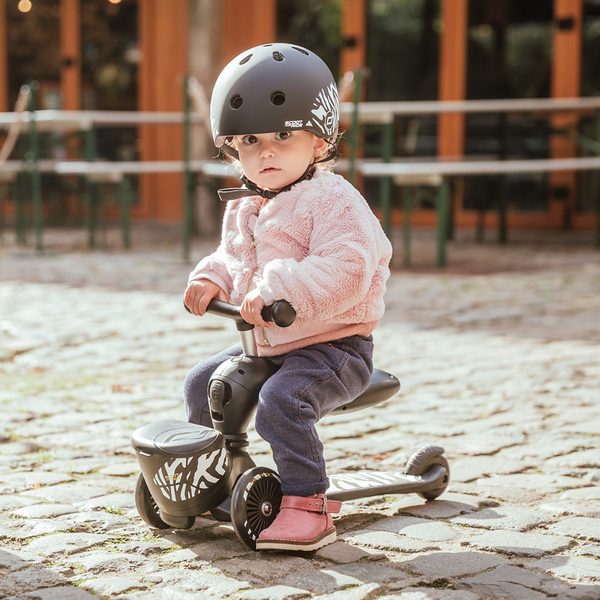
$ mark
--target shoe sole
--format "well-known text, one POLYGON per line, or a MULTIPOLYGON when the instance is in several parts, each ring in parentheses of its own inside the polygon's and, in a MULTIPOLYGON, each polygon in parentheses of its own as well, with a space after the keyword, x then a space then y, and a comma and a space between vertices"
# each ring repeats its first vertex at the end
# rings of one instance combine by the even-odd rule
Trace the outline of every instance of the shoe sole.
POLYGON ((335 526, 314 539, 305 541, 268 539, 263 540, 259 539, 256 542, 256 550, 286 550, 309 551, 316 550, 324 546, 335 542, 337 538, 335 526))

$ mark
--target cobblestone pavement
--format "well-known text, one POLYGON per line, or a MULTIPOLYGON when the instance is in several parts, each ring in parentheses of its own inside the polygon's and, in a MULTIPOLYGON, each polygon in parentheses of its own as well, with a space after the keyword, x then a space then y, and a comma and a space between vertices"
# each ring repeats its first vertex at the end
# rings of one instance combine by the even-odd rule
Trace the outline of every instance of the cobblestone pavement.
MULTIPOLYGON (((181 309, 181 294, 190 265, 183 262, 175 245, 140 247, 128 254, 116 250, 94 253, 59 249, 40 256, 5 243, 0 255, 0 598, 48 600, 112 599, 183 600, 195 598, 268 599, 328 598, 332 600, 390 598, 409 600, 559 599, 600 600, 600 253, 580 244, 512 243, 505 248, 461 242, 450 245, 450 268, 444 274, 426 266, 430 245, 415 240, 417 269, 394 271, 387 296, 388 312, 376 332, 376 365, 397 375, 404 385, 400 394, 380 407, 324 420, 320 426, 330 472, 362 468, 400 470, 414 450, 427 443, 444 446, 453 476, 448 491, 432 503, 410 494, 345 502, 336 523, 339 541, 313 553, 254 553, 238 541, 231 527, 203 515, 189 531, 151 529, 137 516, 133 493, 139 470, 128 438, 137 427, 163 418, 183 419, 182 380, 194 362, 238 340, 232 325, 215 317, 193 318, 181 309)), ((272 466, 268 446, 250 429, 251 451, 257 463, 272 466)), ((208 245, 196 243, 194 260, 205 252, 208 245)))

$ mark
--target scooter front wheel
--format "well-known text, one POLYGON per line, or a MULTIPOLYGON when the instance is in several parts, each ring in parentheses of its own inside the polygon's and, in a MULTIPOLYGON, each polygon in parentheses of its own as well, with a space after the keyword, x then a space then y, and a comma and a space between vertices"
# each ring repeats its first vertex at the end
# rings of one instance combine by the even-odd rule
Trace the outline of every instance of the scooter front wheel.
POLYGON ((261 532, 271 525, 279 511, 282 499, 281 480, 275 471, 266 467, 254 467, 241 475, 235 485, 231 497, 231 520, 235 531, 239 539, 252 549, 256 550, 256 541, 261 532))
POLYGON ((171 527, 168 524, 164 522, 160 516, 159 509, 150 492, 142 473, 140 473, 136 486, 135 495, 135 499, 136 507, 141 518, 150 526, 160 529, 166 529, 171 527))
POLYGON ((442 484, 440 487, 422 492, 417 492, 419 496, 427 500, 432 500, 438 497, 445 491, 449 484, 450 480, 450 472, 448 460, 443 456, 444 449, 436 446, 425 446, 413 454, 409 459, 404 472, 408 475, 421 476, 428 472, 432 468, 436 466, 441 466, 446 470, 446 474, 443 479, 442 484))

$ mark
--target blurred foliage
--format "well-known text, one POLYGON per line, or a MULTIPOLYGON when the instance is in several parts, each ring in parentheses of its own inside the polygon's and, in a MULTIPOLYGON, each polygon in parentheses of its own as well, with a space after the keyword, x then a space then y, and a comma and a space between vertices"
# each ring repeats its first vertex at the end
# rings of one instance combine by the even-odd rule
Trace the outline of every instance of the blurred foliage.
POLYGON ((6 13, 7 58, 8 70, 8 99, 11 110, 17 98, 21 86, 30 79, 38 80, 41 87, 38 93, 38 104, 40 108, 60 108, 60 105, 47 105, 46 98, 59 88, 61 60, 59 42, 61 12, 56 0, 36 0, 29 12, 20 12, 17 2, 7 2, 5 7, 6 13))
POLYGON ((582 58, 581 91, 582 96, 589 96, 600 95, 600 0, 584 0, 584 4, 583 9, 584 15, 582 31, 582 58))
POLYGON ((379 101, 430 100, 437 99, 438 68, 439 58, 440 4, 439 0, 371 0, 368 5, 367 64, 371 71, 371 75, 367 82, 367 101, 379 101))
POLYGON ((277 0, 277 15, 278 41, 296 44, 311 50, 323 59, 329 67, 337 80, 340 78, 339 67, 340 69, 339 56, 342 45, 341 18, 342 0, 277 0))
POLYGON ((503 0, 499 2, 489 2, 485 0, 473 0, 469 5, 468 67, 467 88, 468 99, 503 98, 548 97, 550 93, 553 24, 552 3, 547 0, 529 0, 525 3, 512 0, 503 0))

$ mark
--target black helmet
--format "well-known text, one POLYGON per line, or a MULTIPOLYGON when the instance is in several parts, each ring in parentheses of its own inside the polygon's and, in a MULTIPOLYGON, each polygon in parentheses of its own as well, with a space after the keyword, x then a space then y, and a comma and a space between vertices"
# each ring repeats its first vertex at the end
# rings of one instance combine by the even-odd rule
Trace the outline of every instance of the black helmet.
POLYGON ((283 43, 274 43, 255 47, 243 52, 225 67, 216 81, 211 100, 210 112, 213 137, 216 146, 221 147, 229 136, 300 130, 307 130, 321 138, 330 140, 336 136, 339 120, 339 96, 333 75, 323 60, 310 51, 302 47, 283 43))

